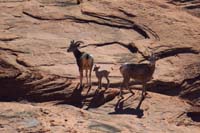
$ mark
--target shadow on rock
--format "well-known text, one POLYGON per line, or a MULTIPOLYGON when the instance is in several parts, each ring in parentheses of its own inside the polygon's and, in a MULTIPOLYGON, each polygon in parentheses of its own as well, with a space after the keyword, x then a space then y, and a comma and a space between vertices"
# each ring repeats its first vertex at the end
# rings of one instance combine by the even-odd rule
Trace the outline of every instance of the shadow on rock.
POLYGON ((65 100, 55 104, 58 104, 56 105, 61 104, 67 104, 72 105, 77 107, 81 107, 79 108, 83 107, 82 100, 83 102, 84 98, 81 94, 81 93, 83 90, 84 86, 81 87, 81 85, 80 87, 78 83, 76 87, 77 88, 75 88, 70 97, 69 97, 65 100))
POLYGON ((200 122, 200 112, 188 112, 187 115, 189 117, 194 121, 196 122, 200 122))
POLYGON ((98 92, 98 90, 94 93, 96 93, 94 96, 86 109, 92 108, 96 108, 104 104, 105 103, 105 99, 104 95, 105 91, 102 91, 98 92))
POLYGON ((114 99, 119 93, 119 91, 117 90, 108 90, 110 91, 102 90, 97 90, 95 93, 95 94, 91 101, 86 109, 92 108, 96 108, 101 106, 105 104, 105 103, 110 101, 114 99))
POLYGON ((145 114, 143 114, 143 110, 141 109, 140 108, 141 105, 143 100, 145 99, 143 98, 141 99, 137 107, 136 108, 132 108, 128 107, 129 108, 124 108, 124 103, 129 97, 128 98, 122 101, 122 99, 119 99, 115 107, 115 112, 108 113, 112 115, 117 114, 125 114, 136 115, 138 119, 139 118, 143 118, 141 117, 145 114))

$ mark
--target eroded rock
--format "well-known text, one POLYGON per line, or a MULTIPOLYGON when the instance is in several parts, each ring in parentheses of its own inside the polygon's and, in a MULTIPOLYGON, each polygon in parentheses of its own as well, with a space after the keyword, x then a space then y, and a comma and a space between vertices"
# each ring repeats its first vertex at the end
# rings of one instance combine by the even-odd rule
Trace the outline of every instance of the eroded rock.
MULTIPOLYGON (((64 132, 70 131, 74 132, 79 131, 86 132, 91 129, 94 131, 113 131, 142 132, 145 130, 160 132, 169 132, 173 130, 178 132, 189 131, 192 129, 184 125, 192 125, 194 132, 198 130, 198 121, 193 122, 192 119, 199 113, 200 99, 199 76, 200 72, 199 60, 200 56, 199 37, 199 18, 193 16, 183 11, 177 10, 176 6, 160 1, 133 1, 129 0, 125 1, 91 1, 83 3, 80 7, 76 5, 70 6, 61 6, 60 1, 53 0, 48 3, 42 0, 31 0, 18 3, 13 1, 8 4, 4 2, 0 2, 2 20, 0 22, 2 24, 0 42, 0 101, 21 101, 26 100, 30 102, 38 102, 58 101, 55 105, 51 105, 47 110, 45 114, 36 109, 36 115, 20 116, 16 118, 22 122, 15 126, 20 126, 18 130, 26 132, 30 131, 41 132, 57 131, 64 132), (129 98, 128 94, 125 93, 127 100, 118 101, 117 97, 122 79, 119 70, 121 64, 127 62, 139 63, 141 60, 148 59, 151 50, 159 57, 156 64, 156 70, 154 74, 153 79, 147 86, 149 93, 152 98, 143 100, 138 110, 137 106, 140 101, 140 87, 134 86, 136 95, 129 98), (96 63, 106 69, 111 71, 110 77, 111 83, 109 90, 101 90, 96 94, 97 85, 95 76, 92 74, 93 85, 89 93, 87 94, 88 87, 79 88, 79 73, 72 54, 66 53, 66 47, 68 47, 70 40, 83 40, 86 43, 80 47, 82 51, 86 51, 93 54, 96 63), (68 104, 78 107, 86 107, 89 111, 82 110, 74 107, 62 108, 68 104), (72 112, 73 116, 78 116, 74 122, 66 112, 71 110, 76 112, 72 112), (190 104, 185 103, 176 96, 186 99, 190 104), (80 126, 84 129, 79 130, 72 128, 80 126), (182 128, 173 127, 176 124, 182 128), (70 123, 72 125, 68 127, 64 127, 70 123), (69 118, 65 122, 64 117, 69 118), (59 119, 53 121, 55 117, 59 119), (151 127, 153 123, 156 127, 151 127), (178 117, 181 113, 185 114, 178 117), (59 110, 55 108, 59 106, 59 110), (64 116, 60 115, 62 112, 64 116), (156 94, 150 92, 156 92, 156 94)), ((0 125, 11 131, 16 130, 4 123, 0 125)), ((21 105, 28 110, 26 105, 21 105)), ((11 117, 8 121, 13 121, 11 117)))

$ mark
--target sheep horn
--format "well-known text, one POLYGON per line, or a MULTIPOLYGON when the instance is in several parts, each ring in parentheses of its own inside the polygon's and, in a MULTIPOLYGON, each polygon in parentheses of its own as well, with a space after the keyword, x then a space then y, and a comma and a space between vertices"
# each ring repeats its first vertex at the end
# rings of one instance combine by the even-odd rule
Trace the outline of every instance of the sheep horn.
POLYGON ((85 42, 82 41, 78 41, 74 43, 77 45, 85 42))

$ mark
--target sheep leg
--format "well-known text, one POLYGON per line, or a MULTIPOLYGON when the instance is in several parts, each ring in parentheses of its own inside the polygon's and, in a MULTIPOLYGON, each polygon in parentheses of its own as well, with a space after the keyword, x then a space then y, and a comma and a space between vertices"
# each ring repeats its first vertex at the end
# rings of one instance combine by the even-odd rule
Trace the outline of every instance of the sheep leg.
POLYGON ((83 74, 83 70, 79 70, 80 74, 80 87, 82 87, 83 74))
POLYGON ((145 97, 147 93, 146 92, 146 85, 143 85, 142 94, 143 97, 145 97))
POLYGON ((92 68, 90 68, 89 75, 89 86, 91 87, 92 86, 91 77, 92 68))
POLYGON ((132 95, 136 95, 135 94, 132 90, 128 85, 128 84, 127 82, 126 87, 132 94, 132 95))
POLYGON ((127 88, 132 94, 133 96, 135 94, 131 89, 129 86, 129 82, 130 78, 127 78, 126 82, 125 83, 126 90, 127 88))
POLYGON ((88 86, 88 70, 87 68, 85 72, 87 83, 88 86))
POLYGON ((100 89, 100 79, 98 77, 98 89, 100 89))
POLYGON ((102 87, 102 78, 100 78, 99 81, 99 86, 100 84, 99 89, 103 88, 102 87))
POLYGON ((124 99, 122 90, 123 88, 123 84, 121 84, 120 91, 119 97, 120 96, 123 100, 123 97, 124 99))
POLYGON ((92 86, 91 79, 92 66, 89 71, 89 88, 86 95, 88 95, 89 92, 92 86))
POLYGON ((145 83, 143 90, 144 88, 143 93, 142 95, 148 97, 146 98, 151 98, 151 95, 148 93, 147 92, 146 84, 145 83))
POLYGON ((106 77, 107 81, 107 85, 106 89, 108 89, 110 85, 110 82, 108 77, 106 77))
POLYGON ((119 96, 123 99, 124 98, 123 95, 123 91, 122 91, 124 87, 126 80, 125 78, 124 78, 122 83, 120 87, 120 92, 119 96))

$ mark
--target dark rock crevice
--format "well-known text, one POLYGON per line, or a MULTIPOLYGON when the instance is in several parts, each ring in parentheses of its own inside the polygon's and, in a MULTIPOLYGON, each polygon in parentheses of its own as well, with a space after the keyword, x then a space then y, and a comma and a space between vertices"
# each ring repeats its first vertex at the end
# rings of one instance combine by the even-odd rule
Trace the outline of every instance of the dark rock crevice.
POLYGON ((21 70, 15 67, 11 64, 6 61, 2 60, 1 59, 0 70, 0 100, 3 101, 14 101, 24 99, 35 102, 38 101, 46 101, 64 99, 70 94, 71 94, 73 88, 71 86, 71 80, 59 76, 53 75, 48 74, 40 71, 34 70, 29 69, 25 67, 25 69, 21 70), (64 89, 69 88, 66 90, 64 89))
POLYGON ((31 67, 31 65, 30 65, 24 61, 22 60, 16 59, 16 62, 21 65, 25 67, 31 67))
MULTIPOLYGON (((155 32, 147 26, 144 26, 140 25, 133 21, 128 19, 113 15, 106 15, 106 14, 90 12, 86 11, 82 11, 83 14, 94 18, 99 18, 97 19, 103 20, 104 23, 99 23, 101 24, 113 27, 129 29, 132 29, 137 32, 145 38, 150 38, 150 36, 148 35, 148 31, 156 40, 160 40, 160 39, 156 32, 155 32), (111 25, 109 24, 110 22, 111 24, 111 25)), ((98 23, 96 22, 98 21, 94 22, 94 23, 98 23)))
POLYGON ((25 0, 1 0, 0 3, 9 3, 22 2, 27 1, 25 0))
POLYGON ((101 47, 111 45, 117 44, 128 49, 131 53, 136 53, 138 50, 138 48, 134 46, 134 43, 130 43, 126 44, 122 42, 115 41, 111 42, 107 42, 101 43, 88 44, 80 47, 82 48, 90 46, 101 47))
POLYGON ((181 91, 181 89, 178 83, 172 82, 167 82, 158 80, 154 80, 156 81, 153 81, 146 86, 148 90, 149 91, 158 93, 171 96, 178 96, 181 91))
POLYGON ((172 56, 175 56, 179 54, 199 54, 199 51, 192 49, 194 48, 188 47, 182 47, 178 48, 172 48, 162 51, 155 53, 157 57, 158 56, 160 59, 172 56))
POLYGON ((131 30, 131 29, 137 32, 145 38, 150 38, 150 37, 147 32, 149 32, 156 40, 160 40, 158 35, 151 29, 147 26, 137 24, 133 21, 117 16, 113 15, 108 15, 100 13, 96 13, 92 12, 82 11, 83 15, 85 15, 93 18, 95 19, 89 19, 79 18, 74 16, 66 15, 62 17, 54 17, 42 16, 34 14, 31 13, 27 11, 23 11, 23 15, 24 14, 35 19, 39 20, 43 20, 50 21, 48 20, 54 21, 67 20, 71 20, 77 23, 92 23, 104 26, 109 26, 109 27, 125 29, 131 30))
POLYGON ((199 7, 200 9, 200 4, 199 0, 172 0, 168 2, 176 5, 177 5, 181 7, 187 11, 191 14, 197 17, 200 17, 200 12, 199 7))
POLYGON ((184 8, 189 9, 199 9, 200 7, 200 5, 190 5, 192 6, 187 6, 184 8))
POLYGON ((121 12, 128 17, 138 17, 136 15, 123 9, 119 9, 117 10, 121 12))
POLYGON ((29 52, 22 51, 18 50, 15 50, 13 49, 0 47, 0 50, 5 51, 11 52, 15 54, 17 53, 24 54, 29 54, 29 52))
POLYGON ((1 41, 7 42, 16 40, 22 38, 20 37, 15 37, 11 38, 0 38, 0 42, 1 41))
MULTIPOLYGON (((164 58, 176 56, 180 54, 199 54, 199 51, 195 50, 194 48, 188 47, 179 47, 177 48, 170 48, 159 51, 160 50, 155 50, 156 48, 151 49, 159 61, 159 59, 164 59, 164 58), (157 51, 159 52, 156 52, 157 51)), ((138 51, 144 58, 144 59, 148 60, 148 59, 150 55, 146 55, 141 51, 138 50, 138 51)))
POLYGON ((200 75, 197 76, 193 78, 187 79, 186 79, 182 82, 180 86, 182 89, 181 93, 180 94, 180 95, 182 98, 190 100, 192 102, 193 102, 194 107, 196 105, 200 106, 200 75))
POLYGON ((191 118, 192 120, 196 122, 200 122, 200 112, 187 112, 187 116, 191 118))
POLYGON ((56 21, 65 20, 70 19, 66 17, 56 18, 51 18, 43 16, 35 15, 31 13, 30 13, 27 11, 23 11, 22 13, 32 18, 39 20, 44 20, 48 21, 46 20, 56 21))

